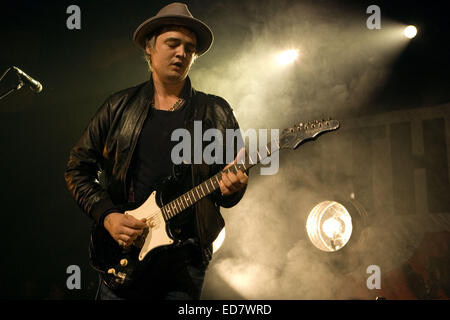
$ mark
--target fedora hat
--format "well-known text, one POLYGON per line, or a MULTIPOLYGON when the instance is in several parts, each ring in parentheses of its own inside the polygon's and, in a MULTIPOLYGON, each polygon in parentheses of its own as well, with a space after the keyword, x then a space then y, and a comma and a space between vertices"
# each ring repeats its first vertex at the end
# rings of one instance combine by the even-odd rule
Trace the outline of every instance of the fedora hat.
POLYGON ((171 25, 176 25, 185 27, 191 30, 196 34, 197 40, 197 45, 196 52, 198 56, 203 54, 209 50, 213 41, 213 35, 211 29, 206 24, 192 16, 186 4, 177 2, 175 2, 164 7, 154 16, 143 22, 135 31, 133 37, 134 42, 141 48, 145 50, 146 43, 145 45, 146 38, 160 27, 171 25))

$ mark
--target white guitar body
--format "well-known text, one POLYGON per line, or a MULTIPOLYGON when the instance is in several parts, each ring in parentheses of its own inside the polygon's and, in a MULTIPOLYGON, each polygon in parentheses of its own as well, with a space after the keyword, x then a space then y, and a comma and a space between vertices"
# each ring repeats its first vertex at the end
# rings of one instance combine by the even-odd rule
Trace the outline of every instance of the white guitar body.
POLYGON ((145 238, 144 244, 141 248, 139 255, 139 260, 142 261, 148 253, 152 250, 157 247, 173 244, 174 240, 173 240, 167 235, 166 228, 166 223, 162 215, 161 209, 158 206, 155 199, 156 195, 156 191, 153 191, 146 201, 138 208, 130 211, 126 211, 125 214, 128 214, 139 220, 145 219, 148 226, 148 233, 145 238))

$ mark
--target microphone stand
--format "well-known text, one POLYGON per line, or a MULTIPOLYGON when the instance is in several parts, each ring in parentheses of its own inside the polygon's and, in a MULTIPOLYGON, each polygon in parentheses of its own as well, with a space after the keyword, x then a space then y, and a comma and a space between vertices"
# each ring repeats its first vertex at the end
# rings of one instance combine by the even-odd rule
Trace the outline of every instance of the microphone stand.
MULTIPOLYGON (((19 90, 23 87, 24 83, 17 74, 19 81, 19 82, 17 85, 13 86, 8 89, 3 93, 0 94, 0 100, 2 99, 14 91, 18 91, 19 90)), ((11 69, 11 67, 7 69, 0 78, 0 82, 4 77, 11 69)))

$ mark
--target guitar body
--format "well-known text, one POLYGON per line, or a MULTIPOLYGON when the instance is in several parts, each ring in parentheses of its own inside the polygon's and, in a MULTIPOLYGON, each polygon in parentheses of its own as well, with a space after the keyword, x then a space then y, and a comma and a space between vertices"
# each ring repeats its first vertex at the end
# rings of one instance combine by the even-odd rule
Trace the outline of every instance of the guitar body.
POLYGON ((140 249, 136 247, 132 246, 126 249, 119 246, 116 241, 112 238, 107 230, 102 226, 95 224, 92 231, 89 248, 90 263, 93 268, 102 274, 103 281, 111 288, 127 287, 129 285, 134 281, 134 277, 138 277, 139 271, 138 257, 140 249))
MULTIPOLYGON (((126 248, 121 247, 111 236, 107 230, 102 226, 94 224, 91 234, 89 249, 91 267, 103 274, 103 280, 109 287, 115 289, 122 288, 126 288, 138 279, 159 252, 177 244, 180 241, 173 234, 171 224, 171 220, 165 221, 161 209, 162 206, 178 196, 182 191, 180 184, 172 178, 168 178, 157 184, 158 191, 153 191, 147 199, 141 206, 125 211, 125 213, 130 215, 139 220, 146 218, 148 228, 144 230, 143 234, 135 240, 134 244, 126 248)), ((191 212, 192 208, 188 208, 185 213, 191 212)))

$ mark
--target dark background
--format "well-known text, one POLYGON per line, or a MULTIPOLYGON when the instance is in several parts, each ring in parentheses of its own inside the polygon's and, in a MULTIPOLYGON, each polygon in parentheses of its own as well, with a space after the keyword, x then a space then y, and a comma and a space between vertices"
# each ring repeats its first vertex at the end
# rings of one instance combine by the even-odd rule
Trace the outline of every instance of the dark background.
MULTIPOLYGON (((98 278, 88 265, 87 250, 91 222, 76 206, 65 186, 63 175, 69 151, 96 110, 108 95, 118 90, 135 85, 146 80, 148 75, 141 54, 131 41, 132 34, 139 23, 152 15, 169 1, 3 1, 0 16, 0 72, 14 64, 43 83, 44 91, 38 95, 25 88, 0 100, 1 190, 2 208, 2 256, 0 284, 2 299, 91 299, 95 293, 98 278), (82 14, 82 30, 66 29, 66 9, 71 3, 80 6, 82 14), (66 268, 70 265, 79 265, 82 272, 82 290, 67 290, 66 285, 66 268)), ((392 67, 392 74, 373 99, 359 108, 357 113, 343 112, 334 116, 347 118, 376 114, 381 112, 432 106, 450 101, 450 83, 448 7, 439 1, 332 1, 345 9, 365 11, 370 4, 378 4, 382 10, 382 16, 418 26, 420 32, 417 38, 410 42, 398 57, 392 67)), ((210 1, 188 1, 190 9, 194 15, 207 22, 215 32, 215 46, 202 60, 203 66, 213 65, 218 57, 230 50, 230 39, 243 37, 246 32, 244 23, 239 24, 239 30, 217 25, 215 21, 220 15, 220 1, 213 5, 210 1)), ((264 1, 225 1, 235 11, 248 10, 249 5, 264 6, 264 1)), ((13 81, 15 77, 7 76, 1 84, 2 91, 13 81)), ((259 20, 249 11, 248 21, 259 20)), ((209 297, 215 298, 214 292, 208 291, 209 297)), ((362 14, 362 22, 368 16, 362 14)))

